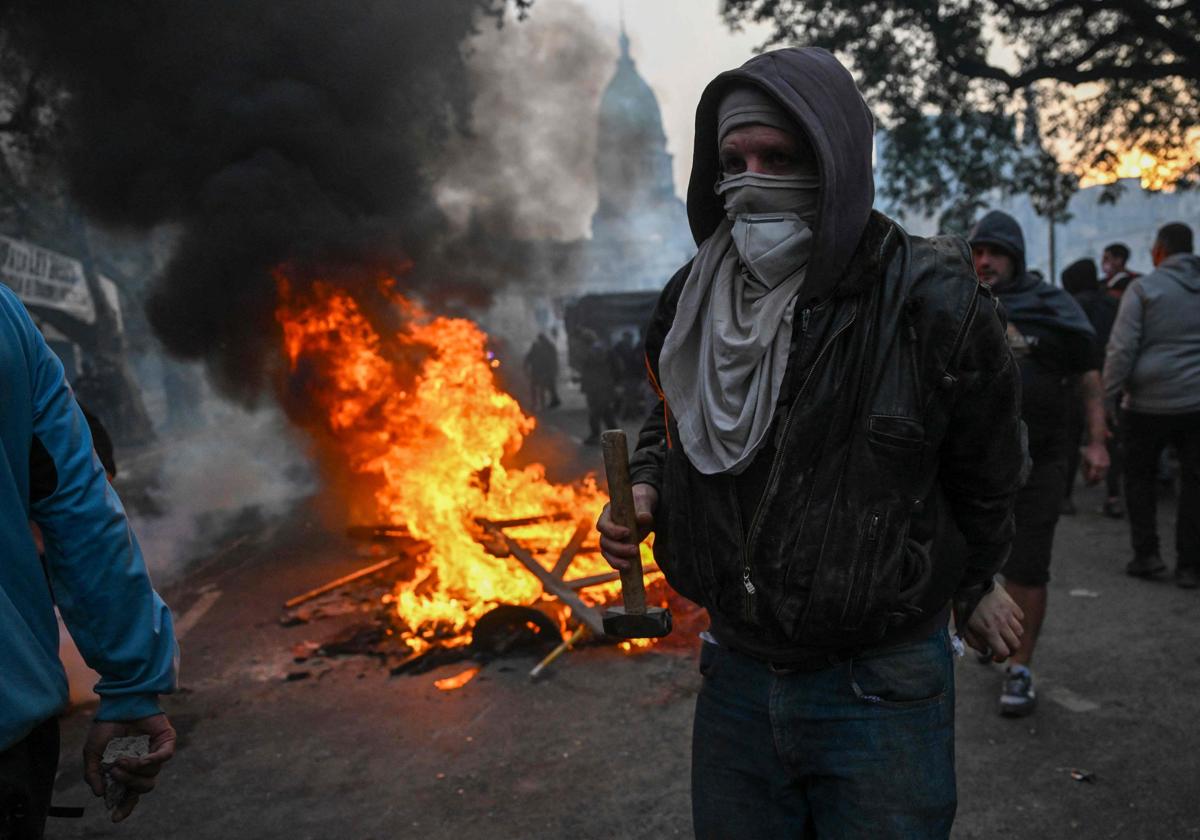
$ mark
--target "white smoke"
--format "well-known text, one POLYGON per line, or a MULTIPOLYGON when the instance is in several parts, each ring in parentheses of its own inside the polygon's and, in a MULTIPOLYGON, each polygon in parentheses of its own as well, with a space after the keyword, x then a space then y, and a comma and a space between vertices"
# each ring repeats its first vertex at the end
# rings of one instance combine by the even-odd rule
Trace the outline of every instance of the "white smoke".
POLYGON ((209 561, 232 546, 265 541, 297 501, 315 492, 316 471, 308 456, 306 438, 272 405, 246 410, 209 394, 198 408, 200 416, 192 431, 163 433, 159 451, 139 456, 158 464, 136 461, 128 468, 120 463, 121 471, 134 473, 118 482, 141 480, 138 471, 157 468, 157 478, 146 494, 159 512, 131 512, 131 522, 156 585, 162 585, 179 577, 198 561, 209 561))
POLYGON ((460 231, 475 217, 487 234, 531 240, 570 240, 586 236, 596 203, 596 116, 601 95, 612 75, 618 53, 615 33, 600 29, 585 6, 571 0, 538 6, 526 21, 508 20, 502 28, 484 27, 470 42, 468 65, 475 96, 471 111, 472 135, 451 140, 446 158, 447 164, 434 192, 440 206, 460 231))

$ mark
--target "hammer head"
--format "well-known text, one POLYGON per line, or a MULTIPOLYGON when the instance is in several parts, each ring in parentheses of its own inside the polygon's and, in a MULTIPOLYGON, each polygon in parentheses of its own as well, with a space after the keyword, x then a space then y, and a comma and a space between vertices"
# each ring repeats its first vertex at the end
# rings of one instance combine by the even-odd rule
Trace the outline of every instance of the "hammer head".
POLYGON ((672 620, 670 610, 657 607, 648 607, 644 613, 628 614, 624 607, 611 607, 605 611, 603 618, 603 628, 606 635, 612 638, 622 639, 653 638, 665 636, 671 632, 672 620))

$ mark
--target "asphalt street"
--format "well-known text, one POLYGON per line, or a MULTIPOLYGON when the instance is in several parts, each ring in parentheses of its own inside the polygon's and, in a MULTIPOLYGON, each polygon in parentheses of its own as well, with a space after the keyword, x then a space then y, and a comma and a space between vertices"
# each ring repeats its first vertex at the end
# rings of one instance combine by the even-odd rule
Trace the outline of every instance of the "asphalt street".
MULTIPOLYGON (((287 597, 365 565, 348 541, 329 534, 308 507, 272 528, 237 536, 164 592, 182 629, 182 691, 164 702, 182 737, 177 755, 129 821, 114 827, 80 781, 79 751, 91 711, 86 706, 66 716, 56 803, 88 806, 83 819, 53 821, 51 838, 404 838, 626 838, 691 836, 689 793, 690 721, 699 682, 693 644, 630 656, 609 647, 588 647, 564 656, 539 683, 529 681, 530 658, 496 660, 458 691, 440 692, 433 682, 463 670, 454 665, 417 677, 393 677, 372 658, 353 656, 308 663, 309 678, 289 683, 294 645, 330 634, 339 620, 281 627, 279 606, 287 597)), ((1028 720, 1001 719, 996 712, 1002 667, 979 665, 971 654, 957 661, 957 748, 960 807, 954 838, 1107 838, 1159 840, 1200 836, 1200 591, 1180 591, 1167 578, 1149 582, 1127 578, 1121 569, 1128 556, 1126 524, 1098 515, 1099 490, 1077 491, 1080 514, 1062 521, 1057 538, 1048 618, 1034 668, 1042 705, 1028 720)), ((565 427, 582 421, 577 409, 550 424, 565 427)), ((1172 521, 1173 502, 1168 496, 1159 511, 1165 527, 1172 521)), ((594 450, 579 450, 581 464, 595 457, 594 450)))

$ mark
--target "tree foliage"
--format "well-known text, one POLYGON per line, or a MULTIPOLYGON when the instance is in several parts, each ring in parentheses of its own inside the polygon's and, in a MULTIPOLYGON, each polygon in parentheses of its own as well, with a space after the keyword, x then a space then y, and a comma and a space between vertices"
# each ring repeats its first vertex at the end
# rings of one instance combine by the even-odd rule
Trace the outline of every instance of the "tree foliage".
POLYGON ((1200 4, 1194 0, 766 0, 725 0, 722 11, 728 24, 768 23, 772 31, 763 47, 802 44, 825 47, 848 61, 887 135, 881 152, 885 198, 922 213, 941 214, 943 226, 954 226, 972 215, 989 189, 1031 194, 1040 213, 1059 218, 1083 171, 1104 179, 1115 174, 1119 153, 1136 148, 1172 166, 1169 180, 1184 187, 1200 181, 1200 167, 1185 149, 1200 127, 1200 4))

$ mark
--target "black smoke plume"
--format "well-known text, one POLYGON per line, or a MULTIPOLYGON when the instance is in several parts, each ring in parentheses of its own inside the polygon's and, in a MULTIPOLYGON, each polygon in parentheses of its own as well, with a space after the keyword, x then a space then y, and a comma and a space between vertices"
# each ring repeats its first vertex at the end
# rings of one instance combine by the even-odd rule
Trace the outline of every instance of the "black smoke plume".
MULTIPOLYGON (((229 394, 249 401, 262 390, 276 345, 274 268, 285 264, 301 283, 347 264, 400 273, 421 260, 445 224, 431 197, 430 168, 451 135, 466 123, 472 87, 463 44, 478 27, 508 7, 529 5, 517 0, 21 0, 34 40, 30 53, 62 82, 71 96, 64 117, 70 134, 64 162, 73 193, 92 218, 103 224, 140 229, 171 225, 178 235, 166 272, 154 280, 147 303, 148 318, 167 349, 179 357, 206 360, 216 382, 229 394)), ((344 284, 373 282, 377 271, 363 271, 337 279, 344 284)), ((419 268, 405 282, 420 285, 419 268)))

